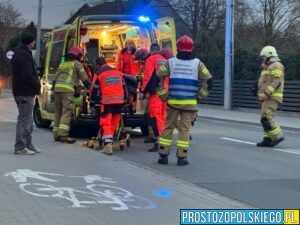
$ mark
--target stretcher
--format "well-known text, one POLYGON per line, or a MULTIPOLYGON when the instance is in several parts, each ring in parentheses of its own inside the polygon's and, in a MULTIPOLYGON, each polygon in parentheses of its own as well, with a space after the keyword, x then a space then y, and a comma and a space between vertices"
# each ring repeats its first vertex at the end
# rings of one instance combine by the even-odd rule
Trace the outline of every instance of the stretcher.
MULTIPOLYGON (((135 77, 128 75, 124 74, 123 76, 125 85, 124 87, 125 91, 125 100, 124 104, 122 108, 122 116, 119 124, 116 128, 113 139, 115 141, 119 141, 119 148, 122 152, 123 151, 125 147, 130 147, 131 141, 131 137, 129 133, 126 133, 123 118, 133 114, 136 110, 138 103, 137 105, 138 100, 137 95, 138 97, 137 86, 137 81, 135 77)), ((97 137, 93 137, 88 141, 83 143, 84 146, 90 148, 94 149, 99 150, 102 148, 103 144, 101 127, 100 127, 98 132, 97 137)))

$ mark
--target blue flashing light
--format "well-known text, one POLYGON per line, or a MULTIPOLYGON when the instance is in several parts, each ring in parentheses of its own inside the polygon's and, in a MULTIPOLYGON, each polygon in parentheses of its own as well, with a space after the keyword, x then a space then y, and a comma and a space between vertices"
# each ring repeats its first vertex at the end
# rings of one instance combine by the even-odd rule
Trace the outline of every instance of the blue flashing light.
POLYGON ((138 19, 140 22, 149 22, 150 20, 150 18, 145 16, 139 16, 138 19))

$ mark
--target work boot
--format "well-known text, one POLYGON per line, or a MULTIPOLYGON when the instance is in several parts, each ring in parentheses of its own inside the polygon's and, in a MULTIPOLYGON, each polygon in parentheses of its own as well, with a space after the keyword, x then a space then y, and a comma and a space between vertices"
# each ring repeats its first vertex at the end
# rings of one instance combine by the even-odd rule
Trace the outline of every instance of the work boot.
POLYGON ((177 166, 184 166, 189 164, 189 163, 186 158, 187 157, 178 157, 177 162, 177 166))
POLYGON ((155 139, 150 137, 146 137, 144 140, 144 143, 155 143, 156 140, 155 139))
POLYGON ((168 164, 168 155, 160 154, 159 155, 158 163, 161 164, 166 164, 164 165, 168 164))
POLYGON ((106 143, 104 147, 100 152, 107 155, 112 155, 113 153, 113 147, 112 143, 107 143, 107 145, 106 143))
POLYGON ((284 140, 284 137, 281 137, 281 138, 273 140, 271 140, 270 147, 273 147, 277 145, 284 140))
POLYGON ((158 152, 158 143, 155 143, 153 147, 152 148, 147 151, 149 152, 158 152))
POLYGON ((58 141, 64 143, 72 144, 76 142, 76 139, 66 136, 62 136, 58 138, 58 141))
POLYGON ((262 141, 256 144, 257 147, 272 147, 271 144, 272 141, 271 138, 267 137, 264 137, 262 141))

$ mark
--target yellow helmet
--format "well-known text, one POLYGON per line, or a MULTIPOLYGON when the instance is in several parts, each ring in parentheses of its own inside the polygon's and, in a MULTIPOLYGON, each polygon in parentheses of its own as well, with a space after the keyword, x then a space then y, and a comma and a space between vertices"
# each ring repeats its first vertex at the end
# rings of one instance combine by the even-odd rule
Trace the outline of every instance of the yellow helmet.
POLYGON ((276 49, 272 46, 265 46, 261 51, 260 56, 264 56, 268 58, 274 56, 278 56, 276 49))

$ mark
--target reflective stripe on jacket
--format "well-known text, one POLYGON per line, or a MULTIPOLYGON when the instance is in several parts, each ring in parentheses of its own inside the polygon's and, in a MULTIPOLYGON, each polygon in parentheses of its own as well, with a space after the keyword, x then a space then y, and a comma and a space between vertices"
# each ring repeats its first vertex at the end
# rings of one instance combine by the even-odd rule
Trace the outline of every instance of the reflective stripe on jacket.
POLYGON ((261 99, 267 94, 268 98, 276 101, 280 103, 282 103, 283 98, 284 78, 284 68, 282 64, 278 61, 276 61, 264 66, 264 67, 260 75, 258 82, 258 98, 261 99))
POLYGON ((67 61, 60 64, 56 75, 55 82, 54 92, 74 92, 78 85, 80 80, 84 82, 85 81, 89 80, 89 79, 83 66, 81 63, 75 60, 69 60, 71 61, 67 61))
POLYGON ((105 66, 104 64, 96 74, 94 79, 90 90, 91 102, 95 102, 93 103, 99 102, 99 98, 101 99, 101 103, 104 104, 122 104, 124 101, 124 99, 123 76, 121 72, 111 67, 106 64, 105 66), (99 97, 97 94, 98 90, 99 92, 99 97))

